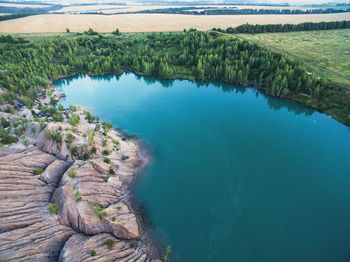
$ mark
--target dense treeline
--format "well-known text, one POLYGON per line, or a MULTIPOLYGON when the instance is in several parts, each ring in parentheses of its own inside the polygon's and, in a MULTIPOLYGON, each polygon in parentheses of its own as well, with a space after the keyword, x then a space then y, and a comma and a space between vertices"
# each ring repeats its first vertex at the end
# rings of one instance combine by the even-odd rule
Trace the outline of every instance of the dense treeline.
POLYGON ((5 41, 0 42, 0 85, 7 90, 0 95, 2 102, 11 103, 17 98, 28 106, 31 106, 38 93, 43 91, 49 80, 82 72, 92 75, 100 75, 108 73, 120 74, 124 71, 132 71, 139 74, 157 76, 165 78, 181 78, 207 80, 220 80, 230 83, 246 86, 251 85, 272 96, 292 98, 332 114, 339 119, 349 124, 346 117, 350 110, 350 101, 341 89, 330 88, 325 80, 307 72, 303 64, 286 56, 244 41, 229 37, 220 36, 216 33, 201 32, 191 31, 192 32, 147 34, 142 37, 108 35, 95 35, 79 34, 75 36, 58 36, 24 43, 20 41, 14 44, 8 36, 5 41))
MULTIPOLYGON (((19 4, 34 5, 53 5, 50 3, 46 3, 42 1, 28 1, 25 0, 21 1, 15 1, 15 4, 19 4)), ((14 1, 10 0, 0 0, 0 3, 5 3, 14 4, 14 1)))
POLYGON ((0 6, 0 13, 13 14, 21 14, 40 13, 47 13, 50 11, 57 10, 61 8, 63 6, 59 5, 48 5, 50 6, 40 7, 22 7, 4 6, 0 6))
POLYGON ((320 14, 339 13, 350 12, 350 8, 346 8, 342 9, 341 8, 311 9, 255 9, 249 8, 245 9, 229 8, 213 8, 185 7, 180 8, 167 8, 146 10, 138 11, 132 13, 151 13, 174 14, 201 15, 268 15, 272 14, 276 15, 305 14, 320 14), (195 9, 205 9, 203 10, 197 10, 195 9))
POLYGON ((10 35, 0 35, 0 43, 18 44, 21 43, 29 43, 29 41, 24 39, 25 38, 17 37, 19 38, 14 38, 10 35))
POLYGON ((14 19, 25 17, 38 14, 39 13, 19 13, 19 14, 3 15, 0 16, 0 21, 2 21, 14 19))
POLYGON ((194 11, 201 9, 199 10, 205 9, 205 10, 209 9, 213 9, 213 7, 203 7, 189 6, 185 6, 187 7, 182 7, 164 8, 152 9, 144 10, 133 12, 134 13, 151 13, 170 14, 198 14, 198 11, 194 11))
POLYGON ((261 24, 252 25, 247 23, 236 27, 235 28, 229 27, 226 30, 218 28, 213 28, 213 30, 225 33, 233 34, 238 33, 242 33, 253 34, 262 33, 285 32, 305 31, 320 30, 326 30, 343 29, 350 28, 350 21, 344 21, 320 22, 318 23, 306 22, 298 24, 273 24, 259 25, 261 24))

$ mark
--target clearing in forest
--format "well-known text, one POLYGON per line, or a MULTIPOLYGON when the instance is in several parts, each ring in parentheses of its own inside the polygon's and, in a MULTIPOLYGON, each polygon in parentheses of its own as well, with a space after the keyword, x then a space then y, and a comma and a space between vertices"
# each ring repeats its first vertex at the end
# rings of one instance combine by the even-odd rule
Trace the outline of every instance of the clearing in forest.
MULTIPOLYGON (((291 55, 302 59, 307 62, 345 76, 350 78, 350 29, 342 29, 338 30, 312 31, 280 33, 267 33, 251 35, 245 34, 240 34, 239 36, 262 45, 285 52, 291 55)), ((328 79, 341 85, 350 88, 350 80, 344 78, 330 73, 323 73, 328 79)))

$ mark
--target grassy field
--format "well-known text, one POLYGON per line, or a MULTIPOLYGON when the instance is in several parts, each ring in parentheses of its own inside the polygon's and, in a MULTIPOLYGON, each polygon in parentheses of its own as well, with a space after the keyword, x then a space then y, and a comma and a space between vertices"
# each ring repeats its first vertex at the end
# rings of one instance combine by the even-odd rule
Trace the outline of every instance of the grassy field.
POLYGON ((47 5, 37 5, 25 4, 9 3, 0 3, 0 6, 9 7, 25 8, 29 8, 27 7, 34 8, 38 8, 47 7, 47 5))
POLYGON ((337 14, 293 15, 219 15, 207 16, 164 14, 133 14, 111 15, 78 15, 56 14, 38 15, 22 18, 4 21, 0 22, 0 33, 32 33, 65 32, 67 26, 73 32, 81 32, 91 28, 99 32, 112 32, 117 26, 121 32, 148 32, 171 31, 181 31, 185 28, 196 28, 200 30, 207 30, 216 27, 224 28, 237 26, 244 23, 256 23, 260 24, 283 23, 317 22, 326 21, 332 21, 349 19, 350 13, 339 13, 337 14))
MULTIPOLYGON (((241 34, 241 37, 265 46, 283 51, 300 58, 307 62, 312 63, 323 68, 333 71, 346 76, 350 77, 350 29, 343 29, 339 30, 317 31, 279 33, 260 34, 252 35, 241 34)), ((322 75, 339 84, 350 88, 350 80, 335 76, 329 73, 322 73, 322 75)))
MULTIPOLYGON (((158 9, 173 8, 188 7, 188 5, 164 5, 158 4, 153 5, 149 4, 131 3, 128 3, 124 5, 109 4, 105 4, 101 3, 102 4, 80 5, 71 5, 65 6, 58 10, 50 11, 53 13, 59 12, 69 14, 84 12, 99 12, 108 14, 109 13, 117 13, 134 12, 146 10, 158 9)), ((314 9, 310 7, 286 6, 274 6, 240 5, 216 5, 214 4, 209 6, 215 8, 223 8, 252 9, 314 9)), ((28 8, 39 8, 48 7, 48 5, 37 5, 18 3, 0 3, 0 7, 5 7, 28 8)), ((209 7, 208 5, 198 5, 194 4, 190 6, 201 7, 209 7)))
MULTIPOLYGON (((148 4, 142 5, 138 4, 138 5, 134 4, 120 5, 106 5, 100 4, 102 5, 96 5, 74 6, 67 6, 53 12, 75 13, 80 12, 85 12, 98 11, 104 13, 128 12, 133 12, 146 10, 172 8, 189 7, 182 5, 146 5, 148 4)), ((228 8, 247 9, 305 9, 314 9, 312 8, 301 7, 293 6, 267 6, 245 5, 216 5, 214 4, 209 6, 207 5, 194 5, 196 4, 190 6, 198 7, 202 7, 225 8, 230 7, 228 8)))

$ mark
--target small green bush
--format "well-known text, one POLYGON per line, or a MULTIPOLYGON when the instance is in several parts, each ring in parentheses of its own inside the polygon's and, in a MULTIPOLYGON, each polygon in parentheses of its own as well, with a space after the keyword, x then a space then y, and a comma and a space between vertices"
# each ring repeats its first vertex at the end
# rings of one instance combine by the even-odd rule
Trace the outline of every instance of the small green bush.
POLYGON ((116 217, 115 216, 111 216, 113 217, 111 218, 114 223, 116 221, 116 217))
POLYGON ((83 157, 82 155, 83 160, 85 160, 85 161, 90 159, 90 154, 88 153, 83 153, 83 157))
POLYGON ((74 126, 77 126, 80 121, 80 119, 78 115, 77 114, 73 114, 70 119, 70 123, 74 126))
POLYGON ((15 134, 19 137, 25 132, 25 126, 21 126, 19 127, 14 130, 15 134))
POLYGON ((53 135, 47 130, 45 130, 45 134, 47 138, 51 140, 52 138, 53 140, 53 135))
POLYGON ((40 119, 38 120, 39 122, 41 130, 42 129, 44 129, 47 125, 45 119, 40 119))
POLYGON ((20 121, 14 121, 16 122, 12 122, 12 126, 15 128, 16 128, 20 125, 20 121))
POLYGON ((88 135, 88 141, 91 146, 94 142, 95 131, 93 130, 89 130, 88 135))
POLYGON ((92 256, 96 256, 96 251, 95 250, 91 250, 90 255, 92 256))
POLYGON ((108 129, 112 129, 113 127, 112 123, 109 121, 108 121, 106 125, 106 126, 108 129))
POLYGON ((105 155, 109 155, 111 152, 108 150, 104 150, 103 153, 105 155))
POLYGON ((101 218, 101 214, 102 208, 103 207, 98 206, 94 207, 94 211, 95 215, 101 218))
POLYGON ((108 216, 108 212, 102 209, 104 208, 100 206, 95 206, 90 203, 88 203, 89 206, 94 209, 94 214, 101 219, 103 218, 101 217, 106 217, 108 216))
POLYGON ((5 112, 8 113, 14 114, 12 113, 14 113, 14 109, 12 107, 8 106, 5 108, 5 112))
POLYGON ((104 161, 105 163, 110 164, 111 162, 112 161, 108 158, 105 158, 104 161))
POLYGON ((96 118, 89 112, 85 112, 85 114, 86 118, 90 121, 92 121, 96 118))
POLYGON ((69 107, 72 112, 76 112, 76 106, 70 105, 69 106, 69 107))
POLYGON ((81 201, 82 200, 82 196, 81 196, 79 191, 76 191, 74 195, 75 195, 76 201, 77 202, 81 201))
POLYGON ((33 126, 33 127, 30 128, 31 133, 34 134, 37 132, 37 128, 33 126))
POLYGON ((171 247, 169 246, 167 246, 162 255, 162 256, 164 260, 164 262, 170 262, 170 260, 169 256, 171 252, 171 247))
POLYGON ((74 137, 71 133, 67 133, 66 136, 66 141, 65 139, 66 143, 71 144, 73 142, 74 138, 74 137))
POLYGON ((70 170, 69 168, 68 175, 69 177, 73 179, 74 178, 76 177, 76 172, 72 167, 70 170))
POLYGON ((92 146, 91 151, 92 154, 96 154, 97 150, 98 149, 94 146, 92 146))
POLYGON ((70 148, 72 149, 70 151, 72 156, 74 156, 78 155, 77 148, 78 147, 74 146, 70 148))
POLYGON ((56 133, 53 138, 54 138, 54 141, 58 143, 61 143, 62 141, 62 137, 60 133, 56 133))
POLYGON ((56 113, 52 115, 52 118, 54 122, 62 122, 63 120, 63 116, 61 114, 57 113, 56 113))
POLYGON ((58 212, 59 214, 60 208, 57 204, 53 203, 49 203, 48 206, 50 207, 48 207, 50 214, 56 214, 57 216, 58 212))
POLYGON ((10 122, 8 121, 3 117, 2 116, 0 122, 1 120, 1 125, 4 129, 5 128, 10 126, 10 122))
POLYGON ((9 144, 16 143, 18 140, 18 138, 13 136, 9 134, 8 133, 3 127, 0 127, 0 143, 3 144, 9 144))
POLYGON ((102 145, 104 148, 107 144, 107 140, 105 139, 103 140, 102 141, 102 145))
POLYGON ((111 239, 107 239, 106 243, 109 248, 112 249, 115 245, 115 240, 111 239))
POLYGON ((112 175, 116 174, 115 173, 115 172, 112 166, 110 166, 109 170, 109 174, 112 175))
POLYGON ((35 171, 35 175, 39 175, 43 173, 45 171, 41 168, 37 168, 35 171))
POLYGON ((63 111, 64 109, 63 105, 61 104, 60 103, 57 107, 58 112, 59 111, 63 111))

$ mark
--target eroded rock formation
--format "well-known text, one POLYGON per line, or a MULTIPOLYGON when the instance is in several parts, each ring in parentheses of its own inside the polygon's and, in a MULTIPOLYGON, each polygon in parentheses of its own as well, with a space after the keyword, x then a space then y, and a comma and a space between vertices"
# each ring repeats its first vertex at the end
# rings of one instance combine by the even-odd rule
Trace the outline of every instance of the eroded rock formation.
POLYGON ((86 134, 96 126, 84 120, 79 123, 78 127, 74 127, 76 138, 74 142, 69 144, 64 141, 54 141, 44 134, 48 132, 62 131, 61 135, 65 138, 67 132, 72 132, 73 128, 68 122, 60 124, 51 123, 43 130, 31 135, 29 139, 31 146, 25 147, 0 148, 0 233, 0 261, 152 261, 149 244, 143 238, 143 234, 136 217, 130 208, 128 187, 135 173, 141 165, 141 161, 138 155, 138 145, 132 141, 125 141, 117 132, 110 130, 106 136, 102 131, 94 133, 93 142, 89 141, 86 134), (95 147, 94 153, 86 161, 78 160, 82 155, 70 155, 72 145, 84 149, 95 147), (129 155, 128 159, 122 160, 122 155, 129 155), (49 203, 57 209, 49 210, 49 203), (90 147, 84 146, 89 143, 90 147))

